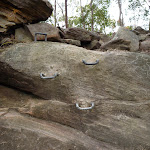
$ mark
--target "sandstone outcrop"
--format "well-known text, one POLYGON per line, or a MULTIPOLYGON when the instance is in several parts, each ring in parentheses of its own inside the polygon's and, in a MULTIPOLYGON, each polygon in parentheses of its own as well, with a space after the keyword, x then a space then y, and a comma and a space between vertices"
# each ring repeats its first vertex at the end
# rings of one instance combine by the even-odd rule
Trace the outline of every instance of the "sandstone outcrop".
MULTIPOLYGON (((69 122, 69 118, 67 118, 70 114, 68 110, 69 105, 60 105, 65 104, 58 101, 52 100, 47 101, 38 98, 25 92, 3 86, 0 86, 0 133, 4 135, 0 139, 0 149, 7 150, 13 149, 17 149, 18 144, 19 145, 18 150, 21 148, 24 150, 28 149, 29 150, 37 150, 40 148, 44 149, 68 150, 69 148, 73 150, 101 150, 99 149, 106 150, 119 150, 119 146, 112 146, 112 144, 106 143, 95 139, 91 137, 86 135, 82 132, 73 128, 69 127, 69 123, 66 127, 65 122, 69 122), (49 104, 53 104, 51 106, 52 110, 49 110, 50 116, 48 115, 48 111, 47 107, 39 109, 44 111, 40 117, 32 110, 40 106, 39 104, 49 104), (55 118, 58 117, 57 123, 52 122, 51 116, 54 115, 54 112, 58 112, 58 115, 63 115, 62 122, 64 122, 64 125, 58 123, 61 118, 55 114, 54 119, 55 118), (36 116, 37 119, 42 117, 42 120, 36 119, 32 116, 36 116), (44 118, 43 114, 49 118, 44 118), (31 110, 32 106, 34 108, 31 110)), ((74 108, 76 110, 71 118, 72 124, 75 124, 75 116, 81 118, 79 115, 78 109, 74 108)))
POLYGON ((108 52, 104 53, 88 51, 85 49, 71 45, 61 43, 45 42, 35 42, 37 43, 21 44, 21 43, 13 46, 6 51, 0 54, 0 83, 7 84, 23 90, 28 91, 43 98, 48 99, 57 99, 71 103, 71 102, 84 97, 86 99, 92 101, 99 99, 125 99, 132 100, 149 99, 150 90, 150 86, 149 84, 150 80, 149 73, 150 73, 149 66, 150 57, 148 54, 144 54, 127 52, 108 52), (89 63, 94 63, 99 59, 99 63, 96 65, 84 65, 83 60, 89 63), (44 74, 47 77, 56 77, 52 79, 43 79, 44 74))
POLYGON ((9 28, 13 26, 19 25, 27 23, 35 23, 41 21, 45 21, 51 15, 53 10, 52 6, 49 2, 48 0, 1 0, 0 3, 0 24, 0 32, 2 33, 8 31, 9 28))
MULTIPOLYGON (((0 135, 2 135, 0 139, 0 149, 5 150, 15 149, 18 150, 34 150, 44 149, 67 150, 133 150, 142 149, 149 150, 150 148, 150 97, 150 57, 149 53, 142 53, 123 51, 119 50, 109 51, 111 46, 109 45, 108 51, 104 52, 94 51, 88 51, 83 48, 63 43, 53 42, 39 42, 19 43, 4 49, 0 54, 0 84, 7 85, 8 87, 0 85, 0 135)), ((127 41, 122 39, 117 39, 118 43, 122 42, 123 47, 127 46, 129 48, 131 41, 127 41)), ((146 40, 150 40, 148 34, 146 40)))

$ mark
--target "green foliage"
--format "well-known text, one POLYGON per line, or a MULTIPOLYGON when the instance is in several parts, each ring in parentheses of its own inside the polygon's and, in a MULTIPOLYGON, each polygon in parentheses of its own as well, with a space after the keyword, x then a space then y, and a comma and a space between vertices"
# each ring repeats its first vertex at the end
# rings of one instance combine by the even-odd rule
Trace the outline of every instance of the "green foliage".
MULTIPOLYGON (((111 20, 109 15, 108 14, 108 9, 110 4, 110 0, 94 0, 93 3, 92 7, 93 11, 93 15, 94 29, 95 31, 104 32, 105 32, 106 27, 109 27, 114 28, 115 26, 115 22, 116 24, 115 20, 111 20)), ((85 5, 82 9, 83 13, 83 17, 81 13, 80 16, 76 17, 78 16, 70 17, 69 19, 69 23, 70 27, 74 26, 84 28, 85 26, 85 29, 90 30, 91 30, 91 11, 90 4, 87 5, 85 5)), ((77 9, 77 12, 79 12, 79 9, 77 9)))
POLYGON ((134 12, 134 17, 130 18, 130 20, 134 20, 138 21, 140 19, 145 20, 149 20, 150 11, 149 10, 149 5, 147 1, 145 0, 129 0, 129 7, 128 5, 129 10, 136 12, 135 14, 134 12))

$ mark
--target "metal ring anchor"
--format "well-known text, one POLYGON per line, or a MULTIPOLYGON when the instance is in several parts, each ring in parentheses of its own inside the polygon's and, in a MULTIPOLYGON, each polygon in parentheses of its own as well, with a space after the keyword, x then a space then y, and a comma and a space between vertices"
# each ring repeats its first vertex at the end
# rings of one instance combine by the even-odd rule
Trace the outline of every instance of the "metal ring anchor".
POLYGON ((43 79, 52 79, 56 77, 57 75, 58 77, 58 73, 54 74, 54 76, 48 77, 47 77, 42 73, 41 72, 40 77, 43 79))
POLYGON ((99 63, 99 59, 98 61, 97 59, 95 63, 88 63, 84 60, 81 61, 86 65, 95 65, 99 63))
POLYGON ((91 102, 91 107, 86 107, 84 108, 80 107, 78 103, 76 103, 76 107, 81 110, 88 110, 93 108, 94 106, 94 102, 91 102))
POLYGON ((35 34, 35 38, 34 41, 37 41, 37 36, 38 34, 43 35, 45 35, 45 41, 47 41, 47 34, 45 33, 36 32, 35 34))

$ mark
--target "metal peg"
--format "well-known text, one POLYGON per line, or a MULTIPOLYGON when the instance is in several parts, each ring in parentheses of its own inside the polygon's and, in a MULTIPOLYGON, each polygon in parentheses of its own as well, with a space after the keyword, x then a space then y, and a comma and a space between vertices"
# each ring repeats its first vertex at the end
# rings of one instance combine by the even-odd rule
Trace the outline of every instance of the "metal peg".
POLYGON ((84 60, 81 61, 86 65, 95 65, 99 63, 99 60, 95 60, 97 61, 93 63, 88 63, 84 60))
POLYGON ((37 36, 38 34, 43 35, 45 35, 45 41, 47 41, 47 34, 45 33, 36 32, 35 34, 35 38, 34 41, 37 41, 37 36))
POLYGON ((81 110, 88 110, 93 108, 94 106, 94 102, 91 102, 91 107, 86 107, 84 108, 80 107, 78 103, 76 103, 76 107, 81 110))
POLYGON ((48 77, 47 77, 42 73, 41 72, 40 77, 43 79, 52 79, 56 77, 57 75, 58 77, 58 73, 54 74, 54 76, 48 77))

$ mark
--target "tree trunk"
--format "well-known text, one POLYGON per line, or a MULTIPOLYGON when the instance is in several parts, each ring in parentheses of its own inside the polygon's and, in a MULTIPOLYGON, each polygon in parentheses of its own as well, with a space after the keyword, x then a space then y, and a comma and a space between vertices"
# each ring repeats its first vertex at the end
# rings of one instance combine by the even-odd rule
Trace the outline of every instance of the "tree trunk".
POLYGON ((94 27, 92 26, 94 26, 93 19, 94 21, 93 16, 93 10, 92 3, 93 5, 93 0, 91 0, 90 4, 91 14, 91 31, 94 31, 94 27))
POLYGON ((149 19, 149 31, 150 29, 150 17, 149 19))
POLYGON ((118 0, 119 12, 119 24, 120 26, 124 26, 123 17, 122 8, 122 4, 121 0, 118 0))
POLYGON ((56 0, 55 1, 54 7, 55 7, 54 14, 55 24, 55 28, 56 26, 57 21, 56 16, 56 0))
MULTIPOLYGON (((150 15, 149 17, 149 31, 150 29, 150 15)), ((150 12, 150 5, 149 6, 149 14, 150 12)), ((149 4, 150 2, 150 0, 149 0, 149 4)))
POLYGON ((83 28, 85 29, 85 22, 83 12, 81 1, 82 0, 80 0, 80 4, 81 12, 82 20, 81 24, 83 24, 83 28))
POLYGON ((67 7, 67 0, 65 0, 65 23, 67 29, 68 27, 68 20, 67 7))
POLYGON ((57 4, 61 10, 63 17, 64 21, 65 19, 64 10, 63 9, 57 1, 57 4))

